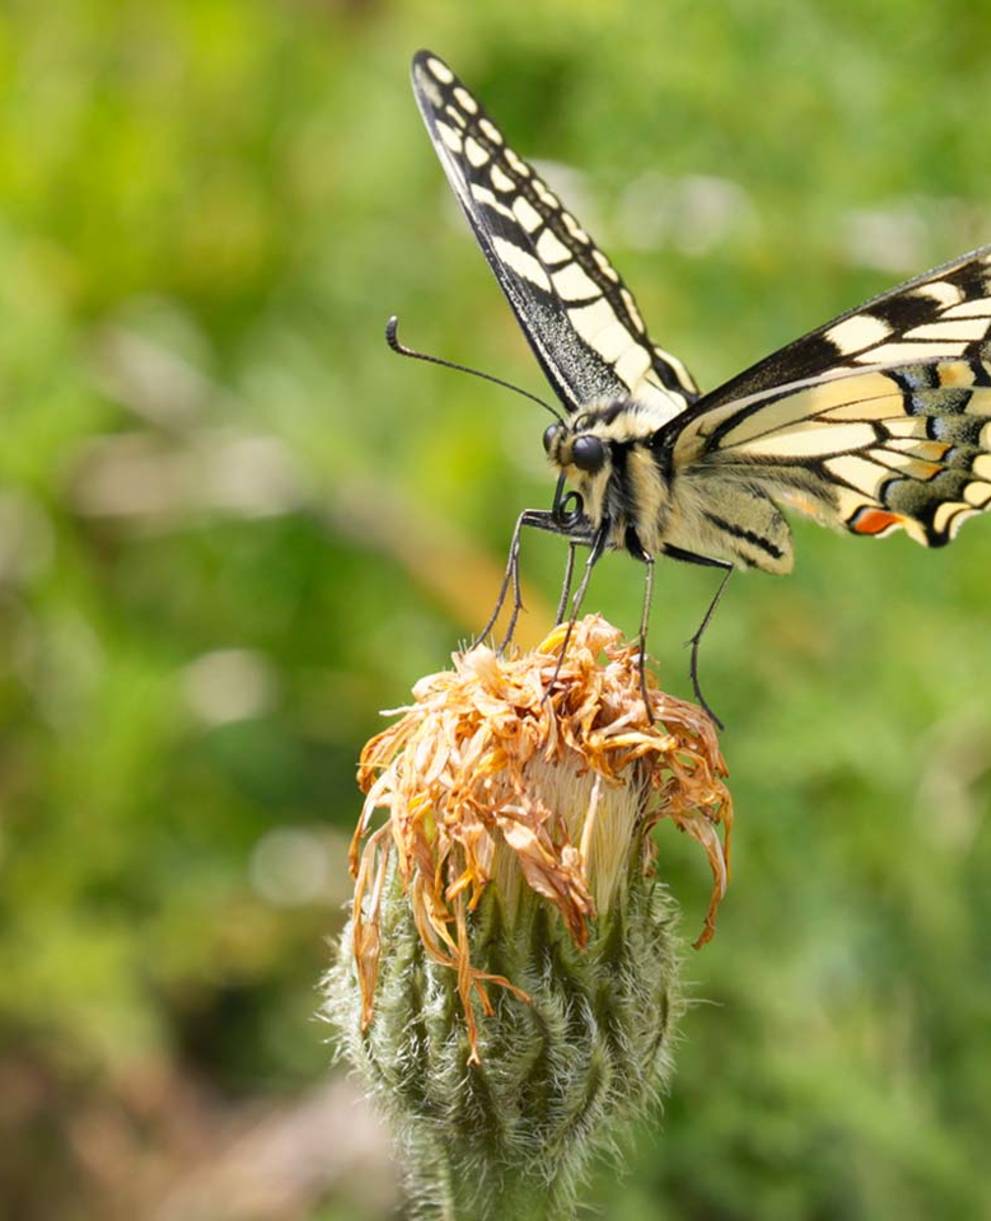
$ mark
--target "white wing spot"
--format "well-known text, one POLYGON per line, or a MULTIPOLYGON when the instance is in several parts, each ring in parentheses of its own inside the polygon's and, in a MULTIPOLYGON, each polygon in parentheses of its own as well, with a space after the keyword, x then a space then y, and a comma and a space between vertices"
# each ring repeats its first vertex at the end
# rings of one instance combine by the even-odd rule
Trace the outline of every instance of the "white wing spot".
POLYGON ((882 426, 884 430, 890 437, 907 439, 912 438, 927 439, 927 419, 919 417, 906 417, 901 419, 893 419, 885 422, 882 426))
POLYGON ((991 480, 991 454, 982 453, 977 456, 972 465, 972 470, 974 474, 985 480, 991 480))
MULTIPOLYGON (((511 149, 507 148, 504 153, 507 162, 516 173, 523 177, 528 177, 532 174, 529 166, 511 149)), ((484 119, 480 125, 484 128, 484 119)))
POLYGON ((945 362, 937 366, 940 387, 963 388, 973 386, 976 379, 976 369, 966 362, 945 362))
POLYGON ((476 114, 479 108, 478 104, 468 91, 461 86, 457 86, 454 90, 454 96, 458 102, 468 114, 472 115, 476 114))
POLYGON ((905 332, 905 338, 958 341, 972 341, 982 339, 988 330, 988 319, 980 318, 958 319, 948 319, 922 325, 905 332))
POLYGON ((518 275, 547 292, 551 292, 551 283, 544 269, 535 257, 510 241, 499 236, 492 236, 492 243, 499 258, 518 275))
POLYGON ((548 264, 557 264, 571 257, 571 252, 556 236, 550 229, 546 228, 541 234, 536 245, 537 254, 542 261, 548 264))
POLYGON ((590 240, 588 234, 580 227, 571 214, 567 212, 563 212, 561 217, 566 228, 573 239, 583 244, 589 244, 590 240))
POLYGON ((447 104, 444 108, 444 113, 462 129, 467 128, 467 120, 462 112, 455 107, 447 104))
POLYGON ((991 391, 986 387, 975 387, 970 395, 965 408, 965 414, 973 416, 986 417, 991 416, 991 391))
POLYGON ((644 376, 650 368, 650 357, 647 351, 639 344, 633 343, 617 361, 615 365, 617 376, 628 386, 633 389, 644 376))
POLYGON ((890 470, 853 454, 845 454, 839 457, 827 459, 824 464, 831 473, 865 494, 876 499, 883 483, 892 477, 890 470))
POLYGON ((631 294, 624 286, 621 290, 621 296, 624 304, 637 330, 640 334, 644 334, 645 328, 643 321, 631 294))
POLYGON ((979 508, 984 508, 991 499, 991 483, 974 481, 968 484, 964 490, 965 499, 969 504, 979 508))
POLYGON ((824 333, 824 337, 834 344, 841 355, 847 355, 879 342, 891 334, 891 327, 882 320, 869 314, 857 314, 827 329, 824 333))
POLYGON ((448 127, 447 123, 442 123, 438 117, 437 124, 437 134, 452 152, 460 154, 463 147, 464 143, 458 133, 454 131, 454 127, 448 127))
POLYGON ((656 422, 654 428, 658 428, 685 409, 688 403, 685 397, 651 379, 650 370, 637 385, 630 387, 631 394, 636 400, 637 404, 649 408, 652 417, 656 422))
POLYGON ((444 100, 442 91, 438 87, 437 81, 418 64, 415 71, 416 83, 422 93, 427 97, 434 109, 439 111, 442 107, 444 100))
POLYGON ((911 291, 911 295, 921 297, 928 297, 946 308, 959 303, 963 297, 963 291, 946 281, 937 280, 930 283, 921 285, 911 291))
POLYGON ((482 133, 491 141, 495 144, 500 145, 504 142, 501 132, 486 118, 480 118, 478 126, 482 133))
MULTIPOLYGON (((590 335, 586 335, 576 323, 576 328, 589 345, 593 347, 607 363, 614 364, 631 345, 630 335, 622 323, 617 320, 610 310, 609 312, 611 320, 590 335)), ((584 310, 576 309, 569 312, 569 316, 574 324, 576 315, 584 313, 584 310)), ((586 325, 594 326, 596 321, 593 317, 586 325)))
POLYGON ((451 127, 445 123, 437 119, 436 124, 437 131, 440 136, 442 141, 451 151, 460 155, 462 151, 463 143, 460 134, 451 127))
POLYGON ((479 202, 489 207, 501 215, 511 220, 513 219, 513 212, 496 198, 494 194, 481 184, 472 181, 470 188, 472 196, 479 202))
POLYGON ((490 171, 490 177, 494 188, 499 191, 504 193, 513 190, 515 186, 514 180, 497 165, 493 164, 490 171))
POLYGON ((489 152, 470 135, 465 138, 465 153, 470 164, 476 168, 485 164, 489 159, 489 152))
POLYGON ((602 274, 608 279, 613 282, 619 282, 619 276, 611 264, 608 258, 599 249, 593 249, 592 253, 594 261, 602 274))
POLYGON ((963 342, 944 342, 929 344, 908 341, 885 344, 861 353, 853 358, 856 362, 864 364, 911 363, 936 357, 962 355, 967 345, 963 342))
POLYGON ((991 298, 979 298, 974 300, 964 301, 947 309, 942 315, 944 319, 978 317, 991 318, 991 298))
POLYGON ((535 178, 533 184, 535 192, 540 200, 549 208, 555 210, 560 209, 560 202, 556 196, 550 191, 546 187, 540 179, 535 178))
POLYGON ((454 76, 450 69, 441 61, 434 57, 429 57, 426 61, 427 67, 436 79, 445 84, 449 84, 454 80, 454 76))
POLYGON ((933 528, 936 533, 943 533, 950 521, 961 508, 961 503, 956 501, 947 501, 938 505, 933 516, 933 528))
POLYGON ((598 288, 578 263, 573 262, 553 275, 552 280, 555 288, 562 298, 568 301, 573 301, 600 295, 598 288))
POLYGON ((512 211, 518 221, 528 233, 535 231, 543 223, 542 218, 535 208, 523 196, 519 196, 512 202, 512 211))
POLYGON ((629 334, 619 323, 612 308, 604 297, 589 305, 568 309, 568 316, 579 335, 587 343, 599 350, 598 336, 608 327, 620 325, 627 342, 629 342, 629 334))

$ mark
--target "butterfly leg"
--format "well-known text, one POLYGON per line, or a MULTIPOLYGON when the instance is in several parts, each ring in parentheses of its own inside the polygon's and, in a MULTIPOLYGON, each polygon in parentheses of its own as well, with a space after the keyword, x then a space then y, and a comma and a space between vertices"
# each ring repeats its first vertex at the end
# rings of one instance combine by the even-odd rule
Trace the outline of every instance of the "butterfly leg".
POLYGON ((602 521, 591 539, 584 538, 572 539, 572 545, 577 541, 587 542, 590 546, 590 552, 585 564, 581 579, 572 599, 568 624, 561 646, 556 666, 545 696, 549 700, 550 693, 556 683, 560 673, 576 620, 585 597, 593 569, 604 553, 611 522, 608 517, 603 517, 602 521))
MULTIPOLYGON (((565 534, 569 539, 569 557, 566 567, 566 588, 570 591, 571 575, 573 569, 575 549, 579 541, 590 541, 582 534, 574 535, 575 524, 562 523, 554 513, 541 510, 527 510, 522 514, 514 535, 514 542, 510 558, 512 573, 513 605, 506 631, 497 651, 501 654, 511 641, 523 605, 519 572, 519 556, 522 526, 528 526, 558 534, 565 534)), ((560 623, 562 616, 560 609, 554 624, 560 623)), ((566 599, 566 594, 562 594, 562 600, 566 599)))
POLYGON ((477 646, 489 636, 493 629, 505 602, 511 580, 518 564, 519 538, 526 515, 525 510, 518 519, 512 537, 507 563, 494 607, 489 618, 482 629, 473 639, 469 647, 469 651, 477 646))
POLYGON ((664 553, 677 560, 702 566, 721 568, 724 574, 716 591, 707 608, 699 626, 688 642, 691 649, 690 674, 695 698, 721 731, 724 725, 707 702, 701 690, 698 672, 700 642, 711 621, 735 567, 732 563, 697 554, 667 544, 664 548, 664 553))
MULTIPOLYGON (((511 585, 513 590, 513 605, 507 629, 497 651, 502 652, 511 640, 520 612, 523 608, 519 575, 519 556, 523 528, 528 527, 567 537, 572 549, 580 542, 591 541, 581 529, 561 522, 552 511, 529 509, 522 512, 517 520, 512 537, 507 564, 494 608, 487 623, 475 638, 470 647, 474 647, 486 638, 493 629, 504 605, 511 585)), ((573 557, 569 563, 569 570, 573 563, 573 557)))
POLYGON ((639 634, 639 660, 638 664, 641 692, 648 721, 653 724, 654 718, 648 694, 646 675, 647 637, 653 592, 654 570, 654 560, 652 556, 647 556, 644 560, 646 571, 642 611, 639 634))
POLYGON ((569 543, 568 555, 562 587, 555 617, 555 626, 559 625, 563 620, 571 590, 576 555, 577 543, 573 539, 569 543))
POLYGON ((711 620, 734 570, 734 565, 726 563, 723 576, 698 628, 690 639, 691 651, 690 674, 696 698, 720 730, 724 729, 724 724, 708 704, 702 693, 698 676, 698 658, 701 639, 711 620))
MULTIPOLYGON (((520 612, 524 609, 523 605, 519 569, 519 559, 522 528, 525 524, 526 512, 520 518, 513 536, 507 573, 511 573, 511 581, 513 593, 513 602, 507 625, 502 638, 496 650, 499 655, 503 654, 511 641, 514 634, 520 612)), ((505 597, 505 586, 501 595, 505 597)))

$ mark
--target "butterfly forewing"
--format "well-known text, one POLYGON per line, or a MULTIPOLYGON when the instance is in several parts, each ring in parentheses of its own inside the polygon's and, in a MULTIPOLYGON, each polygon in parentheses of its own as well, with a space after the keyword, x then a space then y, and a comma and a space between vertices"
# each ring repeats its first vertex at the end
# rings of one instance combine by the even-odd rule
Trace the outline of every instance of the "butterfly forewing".
POLYGON ((982 353, 991 325, 991 246, 982 247, 883 293, 801 337, 723 384, 697 403, 696 412, 704 412, 718 404, 749 397, 773 388, 817 376, 878 365, 907 364, 942 357, 977 357, 982 353))
POLYGON ((412 76, 415 95, 441 162, 481 246, 553 388, 569 411, 600 400, 632 397, 658 410, 660 419, 673 417, 699 396, 693 380, 680 361, 651 343, 634 299, 611 264, 531 166, 507 146, 499 129, 447 65, 425 50, 413 57, 412 76))

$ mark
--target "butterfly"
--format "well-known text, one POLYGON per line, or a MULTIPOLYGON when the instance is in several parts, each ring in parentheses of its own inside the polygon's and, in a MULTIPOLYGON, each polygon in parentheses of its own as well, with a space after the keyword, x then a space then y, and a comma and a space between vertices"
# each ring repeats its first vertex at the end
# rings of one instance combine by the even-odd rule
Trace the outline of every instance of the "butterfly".
MULTIPOLYGON (((586 591, 591 570, 606 549, 624 549, 647 567, 640 635, 643 662, 655 556, 720 568, 725 573, 692 644, 691 676, 697 699, 719 724, 699 689, 698 645, 733 570, 751 568, 784 575, 793 564, 792 534, 781 509, 790 509, 851 534, 880 538, 902 529, 922 546, 939 547, 953 539, 964 522, 991 505, 991 247, 979 248, 874 298, 796 340, 704 395, 683 363, 650 339, 634 298, 609 260, 528 162, 515 153, 479 102, 436 54, 423 50, 412 59, 413 90, 437 154, 468 221, 564 411, 543 435, 544 449, 559 478, 551 510, 527 509, 518 519, 499 601, 483 636, 494 624, 512 583, 516 595, 508 635, 520 609, 518 563, 521 530, 528 526, 565 536, 570 544, 568 569, 558 617, 564 617, 577 545, 590 549, 571 607, 572 623, 586 591)), ((400 350, 392 319, 390 341, 400 350)))

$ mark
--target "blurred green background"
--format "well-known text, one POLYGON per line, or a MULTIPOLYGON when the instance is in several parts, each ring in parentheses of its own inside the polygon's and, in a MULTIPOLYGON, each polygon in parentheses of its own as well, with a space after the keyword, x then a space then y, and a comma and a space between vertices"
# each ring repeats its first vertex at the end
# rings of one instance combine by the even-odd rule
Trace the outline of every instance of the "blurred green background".
MULTIPOLYGON (((0 795, 0 1212, 20 1218, 380 1219, 396 1209, 387 1139, 331 1057, 316 991, 348 890, 343 850, 360 804, 352 781, 357 750, 420 674, 437 669, 485 617, 516 512, 550 500, 539 410, 493 387, 391 357, 381 338, 386 315, 398 312, 406 341, 543 390, 539 373, 450 196, 408 91, 407 59, 422 44, 443 53, 489 105, 521 152, 549 161, 548 175, 629 278, 655 334, 709 387, 806 329, 901 278, 991 238, 989 7, 971 0, 750 4, 380 0, 66 0, 56 5, 6 4, 0 27, 0 795)), ((723 716, 738 815, 734 880, 714 943, 685 962, 693 997, 665 1116, 630 1142, 627 1173, 602 1165, 588 1200, 612 1219, 971 1218, 991 1216, 986 1153, 991 1124, 991 522, 976 522, 945 552, 834 536, 800 522, 793 578, 738 577, 705 644, 706 692, 723 716)), ((669 564, 659 574, 651 643, 667 688, 687 695, 685 640, 712 590, 713 574, 669 564)), ((690 845, 662 826, 659 858, 694 936, 708 897, 707 870, 690 845)), ((639 612, 641 573, 620 555, 604 561, 589 603, 632 631, 639 612)), ((555 594, 562 552, 554 539, 534 539, 525 552, 534 633, 555 594)))

